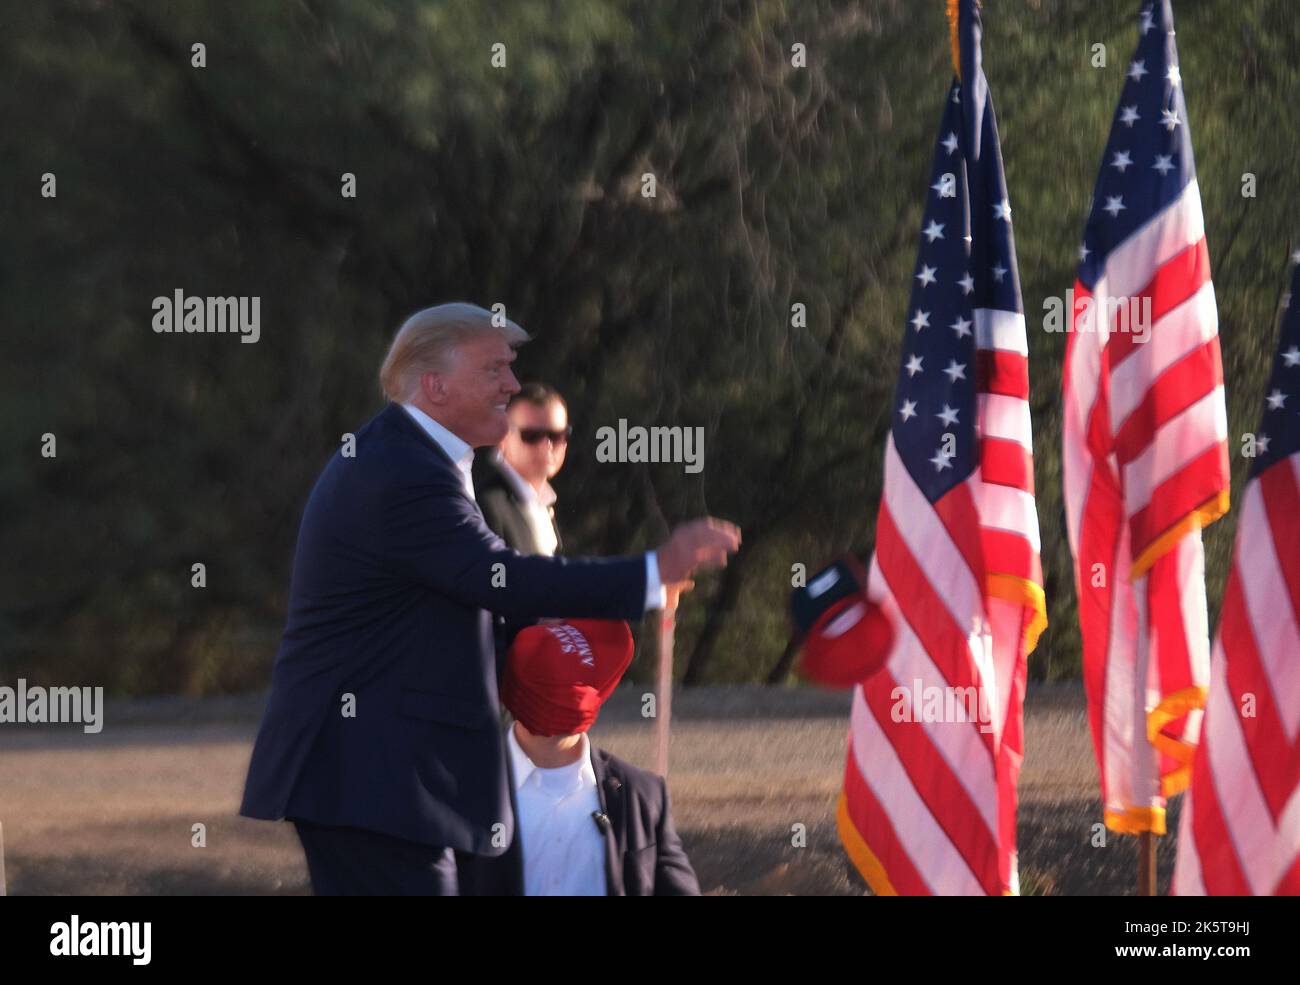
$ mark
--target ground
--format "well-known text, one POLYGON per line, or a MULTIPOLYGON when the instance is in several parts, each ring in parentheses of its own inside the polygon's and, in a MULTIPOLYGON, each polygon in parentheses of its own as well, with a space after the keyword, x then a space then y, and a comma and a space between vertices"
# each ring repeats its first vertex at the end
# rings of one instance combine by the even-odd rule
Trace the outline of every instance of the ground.
MULTIPOLYGON (((306 894, 310 889, 300 847, 290 825, 241 819, 236 813, 262 700, 256 697, 195 701, 164 699, 107 705, 104 732, 90 736, 71 726, 49 729, 9 725, 0 730, 0 810, 9 894, 306 894), (207 847, 191 847, 192 826, 205 824, 207 847)), ((677 824, 706 894, 855 895, 864 890, 850 878, 835 829, 834 808, 843 771, 848 696, 824 691, 746 687, 696 689, 675 696, 669 778, 677 824), (806 826, 806 847, 795 847, 795 824, 806 826)), ((1019 841, 1024 894, 1132 895, 1136 882, 1136 839, 1108 833, 1104 847, 1092 844, 1101 813, 1082 690, 1074 686, 1032 686, 1026 702, 1026 754, 1020 789, 1019 841)), ((596 743, 640 766, 652 764, 653 721, 640 717, 642 688, 621 688, 592 732, 596 743)), ((1174 858, 1174 837, 1159 839, 1159 890, 1167 891, 1174 858)))

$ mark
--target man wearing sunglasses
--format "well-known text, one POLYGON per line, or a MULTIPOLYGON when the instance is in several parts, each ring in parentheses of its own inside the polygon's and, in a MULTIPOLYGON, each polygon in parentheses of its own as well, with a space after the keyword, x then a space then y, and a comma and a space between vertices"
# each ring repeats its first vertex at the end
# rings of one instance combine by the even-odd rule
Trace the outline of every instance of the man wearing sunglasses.
POLYGON ((563 466, 571 432, 566 403, 558 391, 545 383, 526 383, 511 399, 507 411, 511 429, 497 449, 476 455, 473 476, 477 500, 488 526, 512 548, 522 554, 554 555, 562 550, 562 541, 555 517, 556 494, 549 482, 563 466))

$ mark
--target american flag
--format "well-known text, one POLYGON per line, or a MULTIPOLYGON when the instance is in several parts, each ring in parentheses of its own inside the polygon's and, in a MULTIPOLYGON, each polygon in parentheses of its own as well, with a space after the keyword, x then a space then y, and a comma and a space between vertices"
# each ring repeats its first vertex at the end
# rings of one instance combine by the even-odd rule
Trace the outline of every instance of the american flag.
POLYGON ((1026 658, 1046 622, 1034 490, 1026 336, 1008 198, 992 101, 980 63, 980 20, 974 2, 962 2, 956 19, 960 69, 948 92, 933 159, 885 456, 884 485, 867 595, 881 606, 895 627, 895 642, 883 669, 854 689, 845 783, 839 806, 839 831, 851 859, 877 894, 1002 894, 1019 892, 1015 843, 1016 789, 1023 749, 1022 716, 1026 658))
POLYGON ((1227 428, 1215 300, 1170 5, 1161 0, 1141 7, 1138 43, 1113 122, 1082 244, 1064 371, 1063 467, 1069 538, 1074 555, 1086 690, 1107 826, 1118 832, 1165 832, 1165 798, 1186 788, 1209 675, 1209 642, 1200 529, 1228 509, 1227 428))
POLYGON ((1255 454, 1240 511, 1233 562, 1224 596, 1204 718, 1204 734, 1194 761, 1192 781, 1181 816, 1174 892, 1180 895, 1300 895, 1300 624, 1300 252, 1295 251, 1279 349, 1267 387, 1261 422, 1253 437, 1255 454))

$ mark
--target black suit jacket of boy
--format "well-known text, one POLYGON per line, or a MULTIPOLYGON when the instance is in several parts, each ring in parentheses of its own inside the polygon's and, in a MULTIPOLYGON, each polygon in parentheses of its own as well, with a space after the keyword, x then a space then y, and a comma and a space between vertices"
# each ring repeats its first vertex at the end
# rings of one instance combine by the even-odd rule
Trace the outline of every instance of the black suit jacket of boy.
MULTIPOLYGON (((606 852, 605 864, 607 896, 700 896, 700 886, 673 823, 670 800, 665 780, 656 774, 638 768, 592 745, 591 754, 603 819, 592 819, 605 836, 606 852)), ((513 841, 505 853, 497 857, 476 856, 459 860, 461 895, 524 895, 523 850, 517 824, 513 841)), ((511 789, 512 806, 517 810, 512 776, 511 789)))

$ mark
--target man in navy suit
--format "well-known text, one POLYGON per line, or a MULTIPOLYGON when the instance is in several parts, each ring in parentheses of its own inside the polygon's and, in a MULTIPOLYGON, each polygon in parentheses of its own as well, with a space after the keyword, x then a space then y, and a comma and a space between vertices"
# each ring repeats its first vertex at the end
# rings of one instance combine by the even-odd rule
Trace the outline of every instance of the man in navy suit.
POLYGON ((499 717, 492 612, 520 624, 546 617, 637 618, 663 603, 665 586, 688 581, 694 570, 721 566, 740 543, 738 528, 707 518, 684 524, 656 552, 622 558, 556 558, 517 555, 488 529, 475 502, 471 474, 474 448, 498 444, 509 426, 505 406, 519 387, 510 366, 526 332, 476 306, 457 303, 429 308, 409 318, 399 331, 379 375, 390 404, 331 459, 313 489, 304 513, 294 560, 287 625, 274 666, 270 696, 252 755, 241 815, 295 821, 318 894, 455 894, 456 854, 501 855, 514 835, 499 717))

